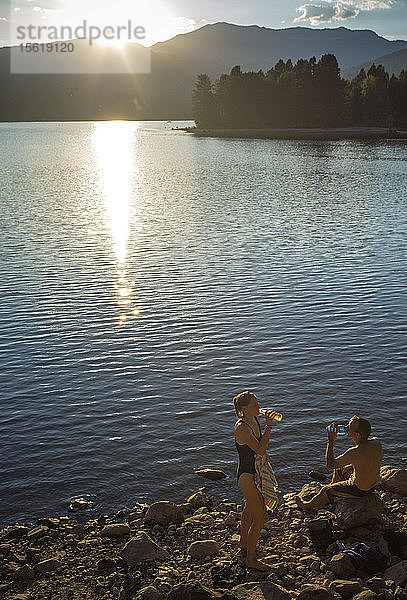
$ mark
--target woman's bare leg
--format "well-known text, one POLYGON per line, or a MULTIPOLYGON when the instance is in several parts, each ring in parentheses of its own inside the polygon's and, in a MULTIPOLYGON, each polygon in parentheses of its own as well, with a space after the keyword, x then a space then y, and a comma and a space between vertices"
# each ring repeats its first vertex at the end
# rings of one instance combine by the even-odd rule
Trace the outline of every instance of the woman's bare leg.
POLYGON ((241 518, 240 529, 240 540, 239 547, 243 549, 247 549, 248 532, 252 521, 252 515, 249 510, 246 500, 243 501, 243 506, 241 518))
POLYGON ((248 473, 243 473, 239 479, 239 486, 244 495, 248 511, 251 515, 251 522, 247 534, 247 550, 246 567, 267 571, 270 567, 256 558, 256 545, 262 528, 266 519, 266 511, 263 497, 256 486, 254 480, 254 476, 248 473))

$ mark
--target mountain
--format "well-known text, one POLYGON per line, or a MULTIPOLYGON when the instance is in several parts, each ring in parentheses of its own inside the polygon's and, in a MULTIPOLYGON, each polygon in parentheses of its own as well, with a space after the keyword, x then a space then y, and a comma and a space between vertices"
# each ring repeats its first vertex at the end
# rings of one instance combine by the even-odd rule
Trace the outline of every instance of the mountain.
POLYGON ((368 61, 362 64, 346 69, 342 72, 342 76, 346 79, 351 80, 357 75, 362 67, 367 72, 373 63, 377 66, 379 64, 383 66, 390 76, 394 73, 397 77, 402 70, 407 70, 407 49, 403 49, 368 61))
MULTIPOLYGON (((191 116, 191 93, 197 74, 207 73, 213 80, 236 65, 240 65, 243 70, 268 70, 281 58, 294 60, 330 53, 335 54, 341 68, 345 69, 383 55, 407 49, 407 40, 389 41, 368 30, 354 31, 343 27, 319 30, 300 27, 275 30, 257 26, 242 26, 225 23, 215 23, 151 46, 151 75, 63 75, 9 75, 9 48, 0 48, 0 121, 29 120, 84 120, 117 118, 132 119, 185 119, 191 116)), ((118 61, 117 48, 101 47, 97 51, 97 61, 103 63, 118 61)), ((141 50, 137 44, 127 44, 122 58, 131 62, 141 50)), ((82 42, 76 59, 79 73, 87 51, 82 42)))

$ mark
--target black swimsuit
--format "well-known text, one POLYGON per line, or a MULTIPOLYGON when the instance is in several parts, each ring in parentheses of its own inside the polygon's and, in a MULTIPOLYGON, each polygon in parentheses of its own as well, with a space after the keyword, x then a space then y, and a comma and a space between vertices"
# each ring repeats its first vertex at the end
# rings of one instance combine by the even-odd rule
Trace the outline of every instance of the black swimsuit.
MULTIPOLYGON (((237 471, 237 480, 242 473, 249 473, 255 475, 255 452, 246 444, 239 444, 235 438, 235 444, 238 452, 239 458, 238 466, 237 471)), ((251 426, 246 423, 250 428, 255 438, 260 442, 262 437, 259 420, 255 417, 259 427, 260 435, 259 439, 256 435, 251 426)))

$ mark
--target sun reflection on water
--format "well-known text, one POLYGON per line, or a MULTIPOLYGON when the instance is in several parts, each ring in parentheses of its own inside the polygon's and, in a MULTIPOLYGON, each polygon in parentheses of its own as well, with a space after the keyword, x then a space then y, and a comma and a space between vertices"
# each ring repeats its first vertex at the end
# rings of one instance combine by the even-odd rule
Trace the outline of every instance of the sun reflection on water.
MULTIPOLYGON (((95 123, 93 139, 99 165, 101 182, 105 199, 106 211, 111 231, 113 249, 116 261, 117 273, 117 280, 114 287, 117 295, 116 301, 122 312, 124 306, 132 307, 133 301, 132 295, 135 283, 127 278, 126 262, 130 229, 130 209, 132 180, 136 172, 133 146, 134 132, 138 128, 137 124, 119 121, 110 121, 95 123)), ((118 324, 123 325, 130 315, 136 316, 140 314, 139 309, 133 309, 128 314, 124 313, 119 315, 118 324)))

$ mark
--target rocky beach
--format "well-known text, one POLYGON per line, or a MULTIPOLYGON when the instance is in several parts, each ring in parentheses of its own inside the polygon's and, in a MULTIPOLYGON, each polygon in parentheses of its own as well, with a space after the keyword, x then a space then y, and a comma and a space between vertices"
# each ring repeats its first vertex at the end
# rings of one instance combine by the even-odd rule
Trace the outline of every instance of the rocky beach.
MULTIPOLYGON (((210 496, 211 481, 179 506, 168 500, 121 510, 86 521, 85 513, 79 511, 68 516, 42 518, 33 523, 17 523, 0 531, 0 599, 9 600, 220 600, 337 600, 354 598, 358 600, 407 600, 407 470, 387 466, 381 468, 381 482, 376 492, 362 499, 336 501, 335 505, 312 513, 304 513, 298 510, 292 493, 283 495, 279 507, 266 521, 259 542, 259 556, 271 566, 271 571, 263 574, 245 569, 238 545, 241 505, 225 500, 214 506, 210 496), (345 550, 361 542, 378 551, 382 562, 380 567, 357 564, 345 550)), ((301 496, 305 498, 319 489, 322 483, 311 482, 302 489, 301 496)))

